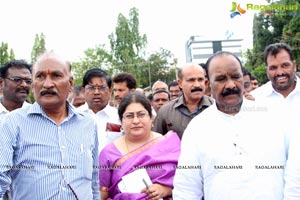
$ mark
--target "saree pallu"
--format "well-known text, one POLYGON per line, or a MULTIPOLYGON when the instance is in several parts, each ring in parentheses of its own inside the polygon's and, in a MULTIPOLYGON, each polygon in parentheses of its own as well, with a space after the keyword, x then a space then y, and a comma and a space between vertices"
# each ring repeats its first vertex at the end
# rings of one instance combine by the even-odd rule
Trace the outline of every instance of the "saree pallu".
POLYGON ((178 136, 175 132, 171 131, 166 134, 166 135, 153 139, 140 147, 124 155, 122 155, 113 143, 106 146, 101 152, 99 156, 99 170, 100 190, 109 192, 109 199, 119 200, 130 199, 138 200, 141 199, 146 199, 147 194, 141 193, 123 193, 119 190, 118 185, 124 175, 128 174, 139 168, 145 168, 153 184, 156 183, 173 188, 173 181, 180 151, 180 140, 178 136))

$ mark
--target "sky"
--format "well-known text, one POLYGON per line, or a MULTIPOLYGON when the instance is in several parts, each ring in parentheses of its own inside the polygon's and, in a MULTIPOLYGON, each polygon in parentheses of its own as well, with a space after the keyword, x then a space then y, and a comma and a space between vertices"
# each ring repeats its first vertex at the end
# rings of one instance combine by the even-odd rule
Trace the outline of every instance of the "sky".
MULTIPOLYGON (((243 15, 230 18, 230 13, 232 1, 228 0, 114 0, 4 0, 0 0, 0 5, 1 9, 0 16, 1 21, 0 32, 0 42, 8 43, 9 48, 13 49, 17 59, 25 59, 29 61, 32 48, 34 42, 35 34, 45 33, 46 45, 47 50, 52 50, 71 62, 77 61, 84 56, 84 51, 97 45, 104 44, 109 49, 109 42, 108 35, 114 32, 117 24, 118 15, 122 13, 127 19, 130 8, 136 7, 139 12, 140 34, 146 34, 148 39, 148 44, 146 50, 148 55, 162 48, 170 50, 177 59, 179 64, 186 62, 185 47, 186 41, 192 36, 199 36, 204 39, 218 40, 226 38, 226 32, 229 31, 233 33, 231 39, 238 38, 243 39, 243 49, 252 48, 252 26, 253 12, 250 11, 243 15)), ((251 2, 262 2, 262 0, 251 0, 251 2)), ((242 5, 246 1, 240 0, 242 5)))

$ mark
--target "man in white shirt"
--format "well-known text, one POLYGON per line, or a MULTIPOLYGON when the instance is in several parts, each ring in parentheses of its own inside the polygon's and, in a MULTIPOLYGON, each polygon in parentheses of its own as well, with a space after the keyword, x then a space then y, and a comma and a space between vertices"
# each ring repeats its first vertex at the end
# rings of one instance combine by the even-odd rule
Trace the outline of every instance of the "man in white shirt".
POLYGON ((13 60, 4 64, 0 69, 0 87, 3 91, 3 95, 0 99, 0 123, 2 118, 3 118, 5 114, 18 108, 24 107, 30 105, 30 104, 25 101, 28 97, 32 80, 31 77, 31 68, 30 70, 31 65, 24 60, 13 60))
POLYGON ((297 110, 300 101, 300 80, 298 76, 296 76, 297 65, 292 53, 292 50, 290 46, 284 43, 274 43, 276 44, 271 44, 265 48, 264 55, 264 59, 266 66, 266 72, 268 77, 270 81, 261 86, 250 93, 256 100, 264 99, 270 107, 273 110, 279 113, 286 113, 286 111, 290 111, 296 113, 294 114, 299 114, 299 109, 297 110), (297 113, 293 111, 296 109, 297 113))
POLYGON ((83 78, 82 88, 86 103, 78 108, 79 110, 87 112, 91 114, 94 118, 98 125, 99 153, 105 145, 113 141, 117 138, 122 135, 120 130, 121 124, 118 116, 117 109, 109 105, 109 101, 112 93, 112 81, 110 76, 106 72, 99 68, 88 69, 85 74, 83 78))
MULTIPOLYGON (((297 133, 292 135, 293 138, 290 139, 290 144, 288 158, 286 166, 285 180, 286 184, 284 193, 285 195, 285 199, 283 200, 299 200, 300 198, 300 155, 300 144, 299 146, 300 136, 299 131, 297 131, 297 133)), ((298 119, 294 118, 295 123, 291 123, 293 124, 288 128, 294 129, 291 131, 295 132, 293 130, 299 130, 298 119)))
POLYGON ((257 102, 248 100, 243 98, 244 86, 241 61, 232 52, 216 52, 207 62, 208 72, 212 94, 215 100, 215 103, 193 119, 188 125, 183 135, 180 157, 174 180, 174 185, 173 196, 174 200, 198 200, 204 197, 205 200, 244 200, 248 199, 275 200, 283 200, 284 178, 284 169, 287 157, 288 147, 288 142, 283 132, 280 127, 274 126, 275 121, 270 118, 269 114, 264 106, 260 106, 257 102))

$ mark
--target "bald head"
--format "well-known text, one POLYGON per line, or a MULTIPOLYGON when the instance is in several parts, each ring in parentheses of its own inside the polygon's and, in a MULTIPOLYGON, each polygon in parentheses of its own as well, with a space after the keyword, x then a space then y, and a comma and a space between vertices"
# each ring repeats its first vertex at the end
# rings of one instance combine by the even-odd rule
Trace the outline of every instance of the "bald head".
POLYGON ((204 75, 206 74, 205 70, 198 64, 194 63, 187 63, 183 65, 178 71, 178 77, 181 81, 183 77, 183 74, 187 72, 188 71, 201 71, 199 72, 204 73, 204 75))
POLYGON ((152 87, 152 92, 158 91, 159 90, 163 90, 168 91, 168 85, 164 82, 159 80, 155 82, 152 87))
MULTIPOLYGON (((62 66, 66 66, 67 72, 69 72, 71 76, 71 69, 72 71, 71 67, 72 68, 70 63, 69 62, 65 60, 61 57, 53 52, 46 52, 42 54, 38 57, 37 61, 33 64, 32 70, 34 71, 34 70, 36 71, 37 66, 38 66, 43 62, 47 60, 57 60, 55 61, 61 63, 62 66)), ((49 69, 50 71, 50 68, 49 69)))
POLYGON ((34 96, 36 100, 44 110, 47 113, 55 111, 61 111, 65 112, 66 106, 66 101, 69 95, 73 88, 73 78, 71 72, 70 64, 66 61, 57 55, 51 52, 48 52, 41 55, 33 66, 32 73, 33 82, 32 83, 32 89, 34 96))
POLYGON ((199 65, 194 63, 188 63, 184 65, 183 65, 179 71, 178 72, 178 82, 179 86, 181 89, 186 103, 191 104, 198 105, 202 98, 206 89, 207 80, 205 74, 206 74, 204 69, 199 65))

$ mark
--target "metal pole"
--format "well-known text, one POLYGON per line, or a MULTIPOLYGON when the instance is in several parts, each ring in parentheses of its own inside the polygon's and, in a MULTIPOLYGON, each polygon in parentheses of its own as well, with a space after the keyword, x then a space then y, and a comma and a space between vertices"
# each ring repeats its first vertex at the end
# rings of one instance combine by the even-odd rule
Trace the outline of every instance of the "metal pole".
POLYGON ((149 85, 151 91, 151 83, 152 85, 151 80, 151 76, 150 63, 148 61, 148 66, 149 80, 149 85))

